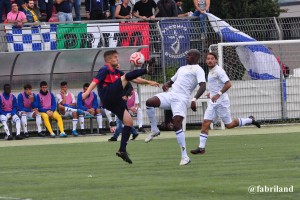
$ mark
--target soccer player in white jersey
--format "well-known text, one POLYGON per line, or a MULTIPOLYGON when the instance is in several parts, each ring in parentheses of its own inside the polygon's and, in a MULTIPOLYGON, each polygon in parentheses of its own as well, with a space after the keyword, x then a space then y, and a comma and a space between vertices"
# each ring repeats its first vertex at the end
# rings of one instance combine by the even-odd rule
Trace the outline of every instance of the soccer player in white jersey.
POLYGON ((180 67, 174 76, 167 82, 162 87, 164 92, 158 94, 151 98, 146 101, 147 110, 147 114, 151 124, 151 129, 152 133, 148 135, 148 136, 145 140, 146 143, 150 142, 152 139, 160 134, 155 117, 154 107, 159 107, 163 109, 171 109, 173 113, 173 119, 174 129, 178 143, 181 149, 181 158, 180 165, 186 165, 190 163, 190 159, 187 154, 186 149, 185 134, 182 128, 182 122, 186 115, 187 109, 190 103, 190 98, 191 94, 198 84, 200 87, 191 102, 191 109, 196 112, 196 100, 203 94, 206 89, 206 85, 205 74, 202 68, 198 65, 200 57, 200 52, 195 49, 190 49, 186 56, 187 65, 180 67), (172 87, 171 91, 167 92, 170 87, 172 87))
POLYGON ((231 86, 231 82, 223 68, 217 65, 217 58, 216 54, 212 53, 208 53, 206 59, 206 63, 209 68, 208 81, 208 87, 210 100, 207 108, 205 112, 201 130, 199 147, 195 149, 190 151, 193 154, 205 154, 205 147, 208 136, 208 131, 211 123, 219 116, 224 123, 226 128, 230 129, 239 126, 243 126, 247 124, 253 124, 259 128, 260 128, 260 124, 257 122, 253 116, 251 116, 248 118, 237 118, 232 121, 230 110, 230 103, 228 95, 226 92, 231 86))

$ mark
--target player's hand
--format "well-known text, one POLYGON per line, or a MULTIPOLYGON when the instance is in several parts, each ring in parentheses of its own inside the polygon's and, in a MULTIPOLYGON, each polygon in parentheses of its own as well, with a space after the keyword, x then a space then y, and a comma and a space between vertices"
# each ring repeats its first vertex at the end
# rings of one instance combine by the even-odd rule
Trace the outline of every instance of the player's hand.
POLYGON ((158 83, 154 81, 149 81, 149 84, 150 86, 159 87, 159 83, 158 83))
POLYGON ((86 17, 89 21, 90 17, 90 13, 86 13, 86 17))
POLYGON ((213 104, 214 103, 219 99, 220 95, 218 94, 217 94, 213 96, 211 100, 212 100, 213 104))
POLYGON ((122 98, 125 102, 126 100, 127 102, 128 98, 127 96, 123 96, 122 98))
POLYGON ((54 116, 53 115, 53 111, 49 110, 45 113, 50 117, 54 116))
POLYGON ((197 111, 196 106, 196 102, 194 101, 191 102, 191 107, 192 111, 196 112, 197 111))
POLYGON ((116 127, 111 126, 110 128, 110 132, 113 133, 115 132, 116 128, 116 127))
POLYGON ((210 98, 210 93, 208 92, 205 96, 208 98, 210 98))

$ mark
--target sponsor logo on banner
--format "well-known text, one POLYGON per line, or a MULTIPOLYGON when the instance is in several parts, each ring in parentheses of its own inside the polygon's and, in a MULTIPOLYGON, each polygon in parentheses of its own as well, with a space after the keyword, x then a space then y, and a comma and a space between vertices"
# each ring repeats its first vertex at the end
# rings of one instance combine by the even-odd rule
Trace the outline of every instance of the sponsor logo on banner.
POLYGON ((180 65, 184 65, 186 64, 185 57, 190 48, 190 44, 189 29, 186 25, 185 21, 180 22, 182 21, 176 20, 177 21, 171 20, 165 20, 160 24, 164 39, 164 54, 166 58, 175 59, 179 62, 180 65))
POLYGON ((84 48, 88 48, 86 38, 88 38, 87 35, 87 25, 85 24, 60 24, 58 25, 57 26, 57 49, 71 49, 84 48))

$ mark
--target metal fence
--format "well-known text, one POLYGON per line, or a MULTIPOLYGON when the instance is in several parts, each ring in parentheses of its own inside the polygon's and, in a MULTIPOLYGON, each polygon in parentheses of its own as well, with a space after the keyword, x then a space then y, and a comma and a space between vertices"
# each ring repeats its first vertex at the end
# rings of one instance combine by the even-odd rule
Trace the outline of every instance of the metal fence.
MULTIPOLYGON (((11 83, 16 92, 21 90, 23 84, 29 82, 36 88, 41 80, 47 80, 53 91, 58 91, 60 80, 68 80, 71 89, 79 89, 84 82, 88 82, 102 64, 103 60, 99 48, 113 48, 126 49, 122 53, 121 65, 125 67, 128 63, 128 58, 131 52, 126 50, 130 46, 136 46, 145 45, 149 47, 143 50, 147 60, 152 57, 156 58, 157 64, 153 77, 145 76, 162 83, 169 79, 175 72, 178 67, 185 64, 185 56, 187 51, 192 48, 198 49, 202 54, 200 64, 207 73, 208 71, 205 65, 205 55, 208 51, 209 46, 223 41, 222 35, 217 34, 207 20, 205 24, 206 29, 205 33, 201 33, 198 18, 162 18, 155 21, 141 21, 134 19, 129 22, 121 20, 73 22, 72 24, 48 23, 42 23, 37 26, 24 26, 21 31, 17 31, 8 26, 0 25, 0 84, 11 83)), ((252 19, 224 20, 233 27, 249 35, 257 40, 287 40, 300 38, 300 18, 263 18, 261 19, 252 19)), ((189 112, 187 123, 201 123, 203 106, 199 105, 199 113, 189 112)), ((160 91, 155 88, 143 87, 141 92, 142 98, 141 106, 144 106, 144 100, 160 91)), ((292 62, 297 66, 299 62, 298 57, 292 58, 284 56, 281 59, 288 63, 292 62)), ((280 48, 276 48, 277 56, 285 55, 280 48)), ((159 123, 163 121, 163 112, 158 112, 159 123)), ((144 124, 149 124, 144 111, 144 124)), ((300 48, 295 46, 294 51, 300 48)))

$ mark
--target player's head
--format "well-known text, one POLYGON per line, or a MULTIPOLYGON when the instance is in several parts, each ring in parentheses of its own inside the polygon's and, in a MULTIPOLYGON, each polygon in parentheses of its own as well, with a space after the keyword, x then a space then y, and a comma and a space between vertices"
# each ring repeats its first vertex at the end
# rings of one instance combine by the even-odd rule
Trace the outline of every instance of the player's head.
POLYGON ((32 85, 30 84, 25 84, 23 88, 24 88, 24 90, 27 95, 31 95, 32 91, 32 85))
POLYGON ((218 58, 216 54, 211 52, 207 54, 206 59, 206 63, 209 68, 212 68, 216 66, 218 58))
POLYGON ((188 64, 190 65, 194 64, 198 64, 200 59, 200 52, 196 49, 192 49, 190 50, 189 50, 186 56, 187 65, 188 64))
POLYGON ((83 90, 84 92, 87 91, 88 87, 89 87, 90 83, 85 83, 83 86, 83 90))
POLYGON ((48 85, 46 81, 42 81, 41 83, 40 81, 40 88, 42 92, 47 92, 48 88, 48 85))
POLYGON ((106 51, 104 54, 104 58, 105 62, 109 64, 113 67, 115 68, 118 64, 118 52, 115 50, 108 50, 110 51, 106 51))
POLYGON ((3 88, 4 92, 4 93, 9 94, 11 93, 11 85, 9 84, 4 84, 3 88))
POLYGON ((66 92, 67 90, 67 83, 68 82, 64 81, 60 83, 61 89, 62 90, 66 92))

